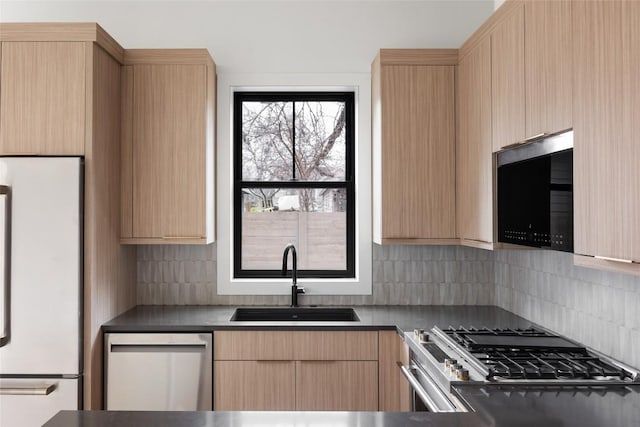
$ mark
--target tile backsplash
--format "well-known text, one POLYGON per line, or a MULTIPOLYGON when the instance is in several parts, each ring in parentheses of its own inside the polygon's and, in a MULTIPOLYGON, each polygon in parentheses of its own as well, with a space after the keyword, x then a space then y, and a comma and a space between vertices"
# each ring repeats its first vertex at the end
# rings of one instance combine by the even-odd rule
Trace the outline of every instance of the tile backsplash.
MULTIPOLYGON (((336 305, 364 305, 368 304, 385 305, 417 305, 440 304, 482 305, 493 304, 494 299, 493 268, 493 256, 491 252, 477 249, 451 246, 385 246, 373 245, 373 294, 364 296, 321 296, 305 295, 301 297, 301 304, 336 305)), ((275 296, 240 296, 216 295, 216 244, 205 246, 170 245, 160 246, 139 246, 138 251, 138 277, 137 292, 139 304, 285 305, 289 304, 289 295, 275 296)))
MULTIPOLYGON (((302 305, 425 305, 436 304, 497 305, 632 365, 640 368, 640 277, 612 273, 573 266, 572 254, 538 250, 503 250, 491 251, 455 246, 383 246, 373 245, 373 294, 364 296, 301 296, 302 305)), ((205 246, 139 246, 137 257, 138 276, 137 295, 139 304, 252 305, 287 305, 290 296, 240 296, 216 295, 216 244, 205 246)))
POLYGON ((495 303, 499 306, 629 364, 640 369, 640 277, 614 273, 574 266, 572 254, 551 251, 527 250, 504 251, 500 250, 494 252, 495 303))

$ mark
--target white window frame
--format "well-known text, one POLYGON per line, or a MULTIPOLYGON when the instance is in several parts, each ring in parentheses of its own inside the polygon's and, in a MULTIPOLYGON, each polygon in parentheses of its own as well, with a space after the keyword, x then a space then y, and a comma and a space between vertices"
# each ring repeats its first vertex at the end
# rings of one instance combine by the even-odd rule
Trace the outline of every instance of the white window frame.
POLYGON ((342 74, 338 73, 318 74, 223 74, 218 75, 217 115, 218 119, 217 142, 216 192, 217 222, 217 295, 286 295, 291 293, 291 279, 233 279, 233 134, 233 96, 236 91, 283 91, 353 91, 355 95, 355 200, 356 205, 355 278, 321 279, 300 278, 297 283, 304 288, 307 295, 372 295, 371 190, 371 162, 370 73, 342 74))

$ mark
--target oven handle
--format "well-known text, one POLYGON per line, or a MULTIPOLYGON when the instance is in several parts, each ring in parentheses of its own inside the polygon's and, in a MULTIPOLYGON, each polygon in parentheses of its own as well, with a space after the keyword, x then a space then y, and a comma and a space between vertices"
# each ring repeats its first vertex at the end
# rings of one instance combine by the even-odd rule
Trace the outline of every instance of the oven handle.
POLYGON ((437 413, 442 411, 433 400, 427 393, 411 371, 412 368, 408 368, 400 362, 396 362, 403 375, 407 380, 420 398, 431 412, 437 413))

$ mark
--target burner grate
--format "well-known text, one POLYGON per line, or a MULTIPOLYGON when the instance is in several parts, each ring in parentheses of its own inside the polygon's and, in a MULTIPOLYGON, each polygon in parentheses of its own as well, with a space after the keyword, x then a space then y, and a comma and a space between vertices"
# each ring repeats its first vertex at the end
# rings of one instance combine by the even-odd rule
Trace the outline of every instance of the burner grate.
POLYGON ((591 380, 604 379, 615 379, 624 380, 631 377, 629 373, 588 354, 586 350, 572 353, 540 352, 526 352, 514 351, 510 352, 490 351, 476 356, 482 363, 489 367, 490 377, 496 377, 512 379, 587 379, 591 380))
POLYGON ((589 353, 585 348, 563 338, 535 328, 517 329, 505 328, 450 328, 445 333, 468 351, 490 370, 488 378, 539 380, 559 379, 586 380, 624 380, 632 378, 631 374, 625 370, 614 366, 589 353))

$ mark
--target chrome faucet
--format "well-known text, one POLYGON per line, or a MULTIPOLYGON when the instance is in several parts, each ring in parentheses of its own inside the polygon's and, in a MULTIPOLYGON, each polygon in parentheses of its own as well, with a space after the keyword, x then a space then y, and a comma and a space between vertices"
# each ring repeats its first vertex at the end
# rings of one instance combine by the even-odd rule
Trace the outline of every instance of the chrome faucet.
POLYGON ((283 256, 282 271, 282 275, 285 276, 287 271, 288 258, 288 254, 291 249, 292 255, 292 276, 291 299, 291 307, 298 307, 298 294, 302 294, 305 292, 304 288, 297 286, 297 255, 295 247, 293 244, 288 244, 285 248, 283 256))

